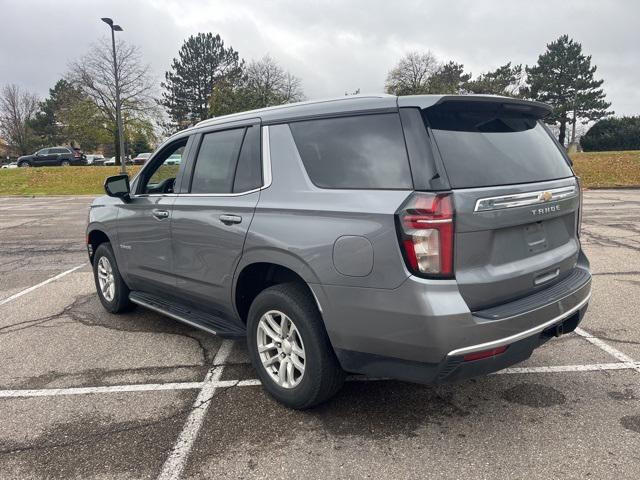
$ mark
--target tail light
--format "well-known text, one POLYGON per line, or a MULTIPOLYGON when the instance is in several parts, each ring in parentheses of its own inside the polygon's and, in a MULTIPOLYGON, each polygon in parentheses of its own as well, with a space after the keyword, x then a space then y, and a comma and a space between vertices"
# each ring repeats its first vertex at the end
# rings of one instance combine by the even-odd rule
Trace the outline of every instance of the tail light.
POLYGON ((582 218, 583 198, 583 194, 582 185, 579 177, 576 177, 576 180, 579 193, 579 197, 578 214, 576 230, 577 235, 578 239, 580 237, 581 229, 582 218))
POLYGON ((407 267, 415 274, 425 277, 444 278, 453 278, 453 256, 454 212, 453 201, 451 193, 440 194, 415 192, 397 212, 397 227, 401 246, 407 267))
POLYGON ((74 158, 79 158, 81 154, 79 151, 75 150, 74 151, 74 158))

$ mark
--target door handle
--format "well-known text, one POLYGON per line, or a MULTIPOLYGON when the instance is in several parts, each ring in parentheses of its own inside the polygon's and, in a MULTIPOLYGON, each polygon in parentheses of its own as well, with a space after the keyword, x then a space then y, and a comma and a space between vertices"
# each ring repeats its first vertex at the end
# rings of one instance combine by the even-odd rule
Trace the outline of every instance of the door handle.
POLYGON ((152 215, 156 218, 160 220, 165 219, 169 217, 169 212, 166 210, 157 210, 157 209, 152 211, 152 215))
POLYGON ((242 217, 241 216, 226 214, 222 214, 219 218, 221 222, 227 225, 233 224, 237 224, 241 223, 242 219, 242 217))

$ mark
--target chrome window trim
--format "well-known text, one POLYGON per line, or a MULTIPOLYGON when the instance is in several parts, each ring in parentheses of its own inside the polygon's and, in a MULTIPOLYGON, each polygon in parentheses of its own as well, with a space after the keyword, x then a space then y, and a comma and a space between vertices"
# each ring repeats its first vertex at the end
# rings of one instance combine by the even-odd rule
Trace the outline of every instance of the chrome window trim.
POLYGON ((262 126, 262 158, 263 186, 244 192, 222 193, 177 193, 155 194, 141 194, 131 195, 135 198, 160 197, 237 197, 254 193, 270 187, 272 183, 271 160, 270 154, 269 131, 269 126, 262 126))
POLYGON ((474 212, 483 212, 502 209, 541 204, 548 203, 548 202, 568 199, 577 196, 578 190, 575 184, 570 186, 562 187, 523 193, 483 198, 477 200, 475 205, 474 212), (549 193, 553 196, 549 199, 545 199, 543 195, 549 193))

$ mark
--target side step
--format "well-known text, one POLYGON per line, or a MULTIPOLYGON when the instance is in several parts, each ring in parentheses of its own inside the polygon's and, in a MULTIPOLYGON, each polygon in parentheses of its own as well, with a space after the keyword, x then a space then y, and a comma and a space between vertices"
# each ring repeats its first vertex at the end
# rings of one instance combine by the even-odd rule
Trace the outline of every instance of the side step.
POLYGON ((137 291, 131 291, 129 297, 131 302, 159 313, 194 327, 222 337, 233 338, 245 337, 246 333, 244 326, 235 321, 227 319, 171 301, 149 293, 137 291))

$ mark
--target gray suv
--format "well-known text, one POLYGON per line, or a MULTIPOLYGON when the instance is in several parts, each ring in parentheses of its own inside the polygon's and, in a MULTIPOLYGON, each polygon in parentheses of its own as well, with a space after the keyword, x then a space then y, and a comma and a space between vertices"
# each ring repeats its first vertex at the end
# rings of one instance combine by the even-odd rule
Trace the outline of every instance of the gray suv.
POLYGON ((318 404, 338 392, 347 372, 430 384, 458 380, 499 370, 527 358, 546 340, 574 330, 583 317, 590 294, 591 274, 580 243, 580 186, 567 156, 540 119, 551 112, 547 105, 502 97, 428 95, 424 96, 363 96, 288 105, 210 119, 175 135, 162 144, 130 184, 127 176, 109 177, 104 185, 108 195, 93 201, 86 238, 99 298, 108 312, 119 313, 137 304, 222 337, 246 338, 250 357, 264 388, 280 402, 299 410, 318 404), (180 156, 176 164, 165 161, 180 156))

